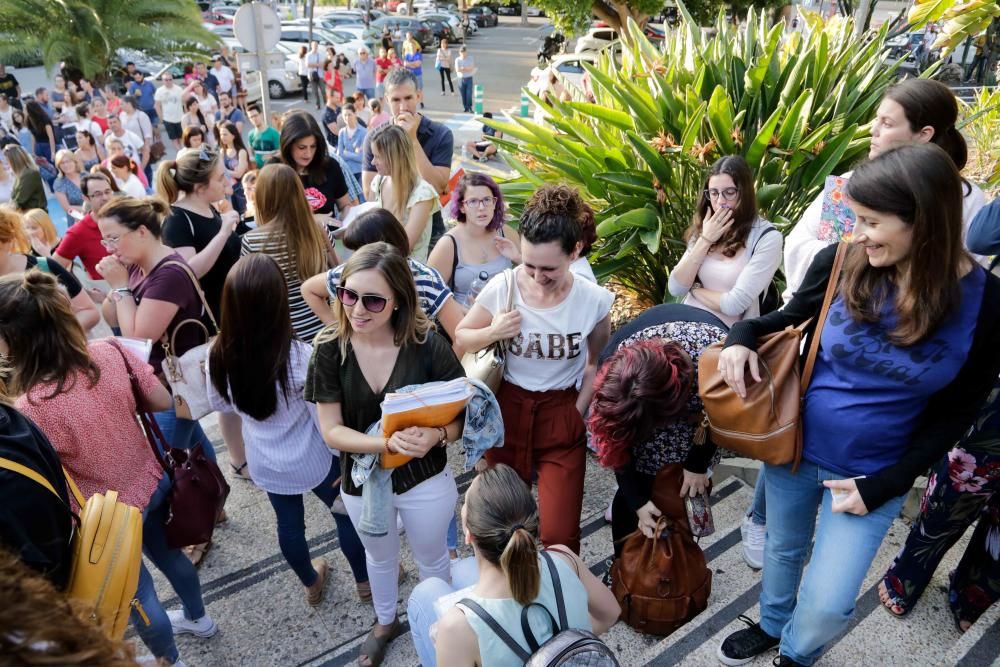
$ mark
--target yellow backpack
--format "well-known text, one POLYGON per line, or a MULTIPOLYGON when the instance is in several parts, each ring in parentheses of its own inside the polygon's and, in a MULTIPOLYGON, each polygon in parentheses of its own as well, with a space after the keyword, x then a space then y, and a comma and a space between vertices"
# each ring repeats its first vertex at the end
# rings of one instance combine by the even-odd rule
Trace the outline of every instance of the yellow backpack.
MULTIPOLYGON (((113 639, 122 639, 128 623, 130 612, 134 607, 148 626, 149 620, 136 597, 142 554, 142 514, 139 509, 119 501, 117 491, 110 490, 103 494, 95 494, 85 501, 80 491, 67 472, 66 477, 68 486, 82 509, 79 516, 79 524, 73 534, 71 571, 66 593, 70 598, 80 601, 90 609, 90 619, 102 628, 106 635, 113 639)), ((43 476, 22 464, 0 457, 0 466, 29 478, 50 491, 61 501, 61 496, 43 476)))

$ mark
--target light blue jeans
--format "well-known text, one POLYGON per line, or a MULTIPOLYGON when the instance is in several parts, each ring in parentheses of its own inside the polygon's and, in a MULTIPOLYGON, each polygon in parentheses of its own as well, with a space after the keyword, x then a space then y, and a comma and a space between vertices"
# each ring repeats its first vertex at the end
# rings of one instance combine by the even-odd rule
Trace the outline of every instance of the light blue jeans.
MULTIPOLYGON (((181 599, 186 618, 196 620, 206 614, 197 570, 181 550, 167 547, 164 527, 167 519, 169 509, 167 500, 171 486, 171 479, 165 473, 144 512, 143 529, 143 553, 162 572, 181 599)), ((131 621, 138 634, 154 656, 165 659, 171 663, 176 662, 179 656, 169 619, 157 595, 151 575, 143 563, 141 567, 136 596, 150 622, 148 626, 135 609, 131 613, 131 621)))
POLYGON ((765 486, 765 465, 762 465, 754 489, 754 494, 751 507, 748 514, 755 525, 762 526, 766 525, 766 509, 765 486))
POLYGON ((803 460, 797 473, 793 475, 790 465, 776 466, 766 465, 765 489, 768 515, 761 599, 761 628, 770 635, 781 638, 780 652, 800 664, 811 665, 821 654, 825 645, 846 628, 854 611, 856 598, 879 547, 902 506, 906 494, 890 500, 865 516, 831 512, 832 494, 821 483, 826 480, 843 479, 843 475, 803 460), (815 540, 807 573, 803 573, 814 531, 815 540))
POLYGON ((451 567, 452 583, 448 583, 439 578, 429 578, 421 582, 413 589, 407 604, 408 620, 417 654, 423 667, 436 667, 436 652, 434 644, 430 637, 430 628, 439 618, 434 603, 443 596, 472 585, 478 582, 479 574, 475 557, 468 557, 457 562, 451 567))
POLYGON ((173 407, 168 410, 153 414, 166 440, 172 447, 180 449, 192 449, 196 444, 201 443, 206 457, 213 462, 217 462, 217 456, 213 446, 198 421, 178 418, 173 407))

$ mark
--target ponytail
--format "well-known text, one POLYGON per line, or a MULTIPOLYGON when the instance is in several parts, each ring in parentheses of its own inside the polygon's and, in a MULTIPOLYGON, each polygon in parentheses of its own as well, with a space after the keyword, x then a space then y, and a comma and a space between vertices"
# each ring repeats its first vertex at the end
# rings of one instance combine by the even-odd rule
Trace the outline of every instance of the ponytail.
POLYGON ((534 538, 522 525, 518 524, 512 530, 506 546, 500 555, 499 564, 504 574, 514 600, 519 604, 523 606, 532 602, 539 596, 541 575, 539 566, 538 553, 534 538))
POLYGON ((156 172, 154 188, 158 196, 170 204, 176 202, 179 196, 179 188, 175 177, 177 165, 177 160, 169 160, 161 162, 156 172))
POLYGON ((963 170, 967 163, 968 155, 967 143, 964 137, 953 124, 939 135, 936 133, 932 140, 949 155, 959 171, 963 170))
POLYGON ((169 204, 176 202, 182 192, 188 195, 194 192, 197 186, 208 184, 220 161, 220 154, 204 147, 198 151, 192 151, 185 154, 178 159, 162 162, 157 170, 155 182, 155 189, 158 196, 169 204))
POLYGON ((465 527, 473 537, 476 550, 483 559, 501 569, 514 598, 520 605, 526 605, 538 598, 541 578, 536 541, 539 523, 537 507, 528 487, 509 466, 501 464, 487 469, 478 476, 466 497, 465 527))

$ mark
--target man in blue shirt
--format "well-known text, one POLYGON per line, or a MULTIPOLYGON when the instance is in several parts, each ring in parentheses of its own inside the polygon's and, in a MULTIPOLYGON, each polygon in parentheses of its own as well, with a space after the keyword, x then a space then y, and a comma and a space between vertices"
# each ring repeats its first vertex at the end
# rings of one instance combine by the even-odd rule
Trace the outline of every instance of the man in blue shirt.
MULTIPOLYGON (((451 130, 444 124, 432 121, 419 112, 422 94, 414 74, 403 68, 393 68, 383 80, 385 104, 389 111, 392 123, 398 125, 407 132, 415 144, 418 169, 422 178, 432 185, 439 193, 443 193, 450 179, 454 140, 451 130)), ((362 179, 365 196, 370 199, 371 183, 377 173, 372 163, 372 152, 369 133, 365 140, 362 179)), ((430 243, 431 249, 445 230, 440 210, 432 216, 432 235, 430 243)))
POLYGON ((242 111, 237 107, 232 104, 232 99, 231 94, 227 91, 219 91, 219 109, 216 115, 218 122, 227 121, 234 123, 241 134, 243 132, 246 119, 242 111))
POLYGON ((136 99, 139 109, 147 114, 154 128, 158 128, 159 122, 155 106, 155 94, 156 90, 153 83, 145 80, 142 71, 136 70, 133 74, 133 81, 129 84, 128 93, 136 99))

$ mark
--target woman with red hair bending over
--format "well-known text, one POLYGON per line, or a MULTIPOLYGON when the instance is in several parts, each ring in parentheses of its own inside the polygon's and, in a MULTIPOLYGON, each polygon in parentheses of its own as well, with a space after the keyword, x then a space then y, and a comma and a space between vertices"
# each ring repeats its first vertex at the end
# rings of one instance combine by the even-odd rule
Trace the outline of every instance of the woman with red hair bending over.
POLYGON ((697 364, 703 349, 727 336, 727 328, 717 317, 702 309, 679 304, 664 304, 650 309, 619 330, 601 353, 589 413, 588 424, 601 464, 615 470, 619 487, 612 504, 612 529, 616 558, 620 555, 621 539, 638 529, 652 538, 660 512, 651 501, 654 479, 659 471, 669 464, 684 464, 681 494, 694 496, 708 490, 709 467, 718 461, 717 448, 708 441, 701 445, 694 445, 694 436, 702 406, 697 383, 697 364))

